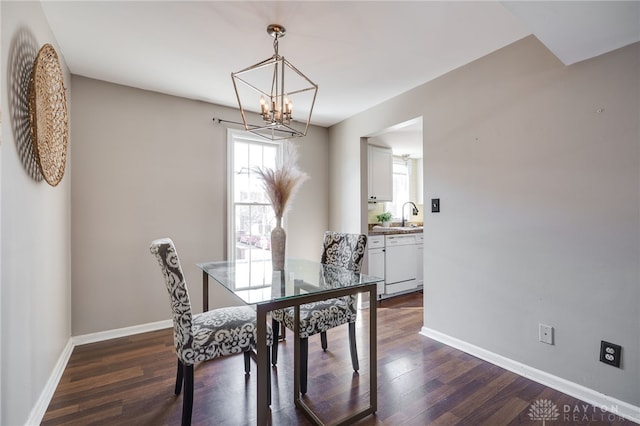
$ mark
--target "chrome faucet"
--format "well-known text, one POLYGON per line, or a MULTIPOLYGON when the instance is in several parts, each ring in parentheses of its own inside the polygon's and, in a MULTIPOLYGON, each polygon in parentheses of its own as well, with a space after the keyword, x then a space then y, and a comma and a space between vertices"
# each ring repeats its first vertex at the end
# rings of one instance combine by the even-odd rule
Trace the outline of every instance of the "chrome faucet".
POLYGON ((411 204, 413 206, 412 211, 412 213, 414 216, 418 214, 419 212, 418 208, 417 207, 413 202, 409 201, 409 202, 404 203, 402 207, 402 227, 406 226, 405 225, 405 220, 404 213, 405 207, 407 204, 411 204))

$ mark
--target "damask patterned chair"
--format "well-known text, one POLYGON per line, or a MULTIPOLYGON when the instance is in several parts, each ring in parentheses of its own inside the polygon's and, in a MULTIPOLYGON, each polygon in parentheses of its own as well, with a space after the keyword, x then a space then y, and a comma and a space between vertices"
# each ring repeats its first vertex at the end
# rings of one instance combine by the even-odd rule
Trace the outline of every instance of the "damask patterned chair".
MULTIPOLYGON (((181 266, 173 241, 169 237, 152 241, 150 248, 151 253, 155 255, 161 269, 169 295, 173 314, 174 340, 178 361, 175 389, 175 394, 179 396, 184 380, 185 390, 182 413, 182 425, 190 425, 193 403, 194 377, 194 363, 223 356, 244 353, 245 374, 250 374, 250 350, 255 347, 256 337, 256 313, 250 306, 229 307, 212 310, 198 314, 192 314, 189 296, 181 266)), ((268 325, 267 343, 271 345, 273 336, 268 325)), ((269 382, 269 403, 271 399, 269 382)), ((270 382, 270 373, 266 376, 270 382)))
MULTIPOLYGON (((349 324, 349 337, 351 358, 354 371, 359 371, 359 366, 355 334, 355 325, 357 313, 357 295, 351 295, 303 305, 300 306, 300 388, 302 395, 307 393, 308 338, 315 334, 321 333, 321 343, 323 350, 327 350, 327 330, 344 324, 349 324)), ((323 250, 321 263, 340 267, 359 273, 366 248, 367 236, 362 234, 349 234, 326 231, 323 240, 323 250)), ((271 312, 274 337, 272 349, 272 362, 275 367, 277 361, 278 342, 280 323, 293 331, 294 325, 294 311, 292 307, 271 312)))

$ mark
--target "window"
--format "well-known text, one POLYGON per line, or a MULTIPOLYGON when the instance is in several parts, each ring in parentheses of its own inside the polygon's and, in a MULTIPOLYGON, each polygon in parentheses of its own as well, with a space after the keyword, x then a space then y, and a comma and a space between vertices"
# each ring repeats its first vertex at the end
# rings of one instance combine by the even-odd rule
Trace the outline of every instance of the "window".
POLYGON ((228 256, 229 260, 240 259, 252 260, 257 259, 270 258, 270 233, 275 224, 273 209, 263 189, 262 181, 258 175, 252 171, 254 167, 266 167, 275 168, 281 152, 280 144, 256 138, 245 132, 229 130, 229 218, 228 237, 229 245, 228 256))
POLYGON ((394 156, 393 163, 393 201, 387 204, 387 208, 393 215, 394 219, 401 220, 402 216, 402 206, 405 202, 410 201, 410 163, 394 156))

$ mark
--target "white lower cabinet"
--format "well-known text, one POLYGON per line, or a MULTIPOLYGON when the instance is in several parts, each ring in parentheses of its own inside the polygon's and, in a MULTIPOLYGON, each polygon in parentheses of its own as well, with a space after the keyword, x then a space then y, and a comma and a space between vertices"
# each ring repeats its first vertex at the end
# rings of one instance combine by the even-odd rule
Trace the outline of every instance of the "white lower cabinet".
POLYGON ((386 278, 383 282, 378 283, 377 292, 378 300, 389 297, 422 289, 423 283, 423 234, 392 234, 384 236, 380 235, 370 236, 368 240, 368 275, 386 278))
POLYGON ((418 288, 422 290, 424 283, 424 254, 423 235, 421 234, 416 237, 417 276, 416 280, 418 288))
MULTIPOLYGON (((384 236, 373 236, 368 238, 368 275, 383 278, 385 277, 385 259, 384 236)), ((377 297, 379 300, 384 292, 385 284, 383 280, 377 284, 377 297)))

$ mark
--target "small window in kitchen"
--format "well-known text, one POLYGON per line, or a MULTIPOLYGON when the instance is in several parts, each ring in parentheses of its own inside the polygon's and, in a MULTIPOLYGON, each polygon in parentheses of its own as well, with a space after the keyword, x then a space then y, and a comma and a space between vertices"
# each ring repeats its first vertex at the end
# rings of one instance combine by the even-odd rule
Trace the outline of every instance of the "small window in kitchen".
POLYGON ((402 206, 405 202, 410 201, 410 177, 411 169, 410 162, 399 157, 393 157, 393 201, 388 204, 387 208, 392 214, 395 220, 401 220, 402 216, 402 206))
POLYGON ((256 167, 275 167, 278 159, 281 155, 281 144, 257 138, 246 132, 229 130, 229 164, 228 168, 229 188, 228 194, 229 198, 228 255, 229 260, 248 260, 270 258, 270 231, 276 225, 273 210, 263 187, 261 178, 252 170, 256 167))

